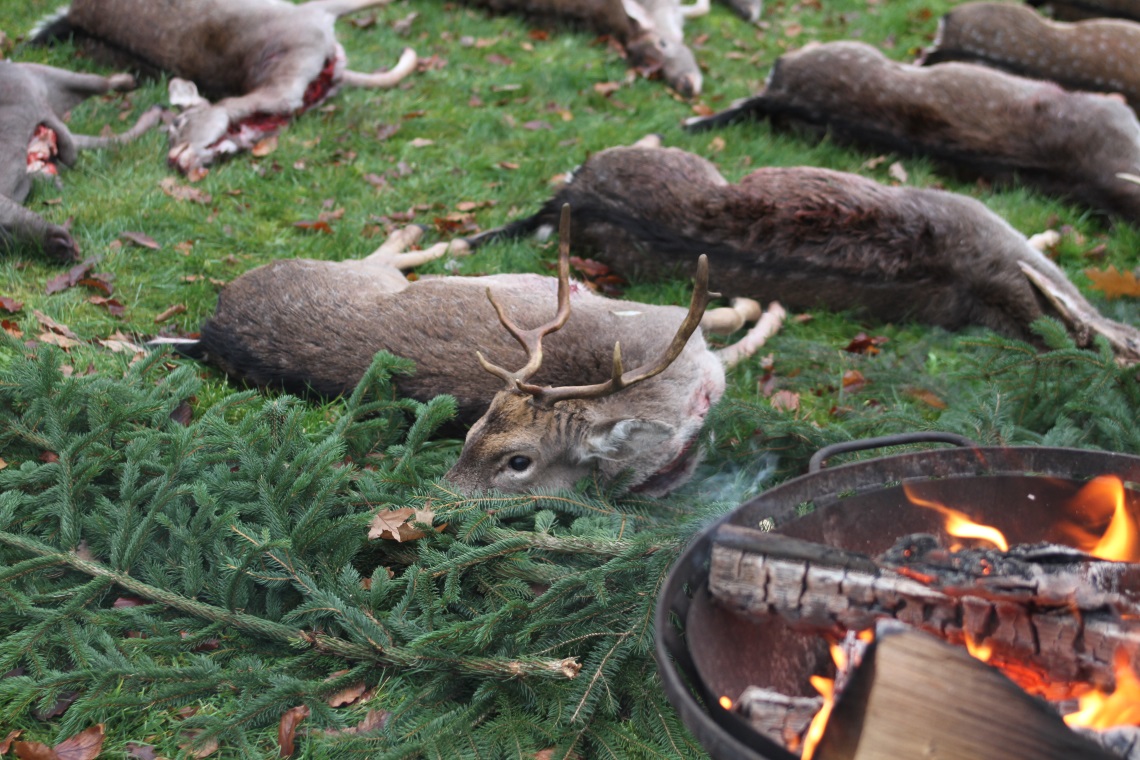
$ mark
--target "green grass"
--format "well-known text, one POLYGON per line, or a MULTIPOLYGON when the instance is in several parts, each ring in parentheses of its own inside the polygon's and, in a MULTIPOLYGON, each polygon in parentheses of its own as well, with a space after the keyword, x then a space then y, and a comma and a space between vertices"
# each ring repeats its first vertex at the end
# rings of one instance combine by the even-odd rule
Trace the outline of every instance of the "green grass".
MULTIPOLYGON (((887 55, 906 60, 930 40, 946 2, 773 2, 766 5, 762 28, 747 26, 720 5, 687 25, 687 35, 705 69, 705 92, 695 104, 681 101, 659 82, 627 77, 625 64, 613 51, 586 34, 554 30, 545 40, 529 33, 538 27, 449 3, 428 0, 380 8, 377 25, 362 30, 341 21, 337 31, 353 69, 368 70, 393 64, 404 44, 447 64, 412 76, 392 91, 343 90, 326 108, 304 115, 281 134, 277 151, 259 159, 246 153, 214 167, 197 188, 213 197, 208 205, 177 201, 159 187, 167 176, 165 136, 156 131, 122 150, 86 153, 62 178, 62 190, 41 182, 26 205, 58 224, 70 219, 84 255, 101 257, 96 270, 114 274, 115 296, 128 307, 121 320, 87 301, 91 292, 81 287, 45 296, 45 284, 62 270, 25 248, 0 258, 0 294, 26 303, 17 320, 30 340, 38 333, 31 310, 39 309, 90 341, 120 331, 143 339, 162 331, 191 333, 214 309, 217 285, 261 264, 283 257, 342 259, 364 256, 382 241, 383 218, 415 209, 415 221, 429 225, 464 201, 495 201, 473 213, 483 230, 533 212, 552 192, 551 180, 604 148, 660 132, 666 143, 709 157, 732 182, 760 166, 808 164, 858 172, 886 183, 889 162, 864 170, 869 154, 770 130, 766 124, 739 124, 714 133, 686 134, 678 126, 700 104, 716 109, 759 89, 774 57, 811 40, 857 39, 887 47, 887 55), (342 207, 329 235, 300 229, 293 224, 342 207), (123 231, 143 232, 162 244, 158 251, 116 242, 123 231), (175 303, 187 309, 160 327, 153 318, 175 303), (407 37, 394 35, 391 24, 417 12, 407 37), (593 89, 602 82, 624 83, 607 99, 593 89), (398 133, 379 141, 376 133, 388 124, 399 124, 398 133), (388 184, 377 190, 366 175, 389 176, 388 184), (526 129, 524 123, 546 121, 551 129, 526 129), (435 142, 414 148, 417 137, 435 142)), ((801 438, 874 434, 906 418, 934 428, 977 414, 977 388, 968 371, 985 351, 977 345, 991 336, 979 328, 958 336, 916 324, 886 324, 819 310, 806 321, 790 320, 763 352, 773 354, 775 387, 800 393, 800 410, 784 415, 787 426, 806 431, 801 438), (890 339, 877 357, 847 353, 842 349, 861 329, 890 339), (845 391, 842 379, 847 370, 859 370, 869 382, 854 392, 845 391), (919 390, 929 391, 949 405, 944 411, 921 400, 919 390)), ((910 185, 940 186, 975 196, 1026 234, 1066 226, 1058 262, 1108 317, 1140 324, 1140 300, 1103 301, 1080 272, 1089 265, 1135 267, 1140 230, 1125 224, 1111 225, 1078 208, 1017 188, 996 191, 942 177, 927 161, 906 159, 910 185), (1084 255, 1103 242, 1106 252, 1093 262, 1084 255)), ((765 374, 757 359, 734 371, 724 407, 713 421, 709 461, 688 493, 696 502, 738 498, 773 481, 755 479, 774 432, 738 410, 770 410, 756 385, 765 374)), ((147 107, 165 100, 164 82, 147 83, 128 97, 95 98, 76 109, 69 123, 75 132, 97 134, 108 122, 118 131, 147 107)), ((459 262, 459 272, 547 271, 554 247, 529 241, 495 243, 459 262)), ((168 713, 107 717, 129 727, 108 738, 108 748, 121 750, 125 741, 174 735, 178 729, 168 713)), ((57 5, 57 0, 25 0, 0 10, 0 29, 14 40, 57 5)), ((105 72, 67 45, 39 49, 18 43, 10 58, 105 72)), ((130 358, 85 344, 69 354, 75 370, 120 374, 130 358)), ((631 284, 626 297, 659 303, 686 303, 687 281, 631 284)), ((208 367, 195 407, 199 413, 238 390, 208 367)), ((320 429, 341 413, 342 401, 307 404, 307 428, 320 429)), ((29 720, 25 736, 51 742, 57 727, 29 720)), ((802 456, 782 450, 781 477, 804 465, 802 456)), ((978 434, 1000 438, 1000 431, 978 428, 978 434)), ((444 261, 422 269, 442 274, 444 261)), ((172 366, 193 363, 171 357, 172 366)))

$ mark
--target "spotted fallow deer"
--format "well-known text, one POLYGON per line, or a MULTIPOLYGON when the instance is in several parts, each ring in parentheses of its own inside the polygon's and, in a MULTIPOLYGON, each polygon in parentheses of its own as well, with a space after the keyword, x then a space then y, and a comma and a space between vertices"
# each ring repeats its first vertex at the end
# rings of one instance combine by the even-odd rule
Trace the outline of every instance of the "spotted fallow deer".
POLYGON ((363 87, 390 88, 415 69, 417 61, 414 51, 406 47, 393 70, 368 74, 347 70, 344 48, 335 40, 334 22, 338 16, 387 3, 391 0, 314 0, 298 5, 282 0, 182 0, 175 2, 148 0, 73 0, 65 12, 33 33, 33 41, 41 42, 71 34, 79 34, 178 77, 170 81, 172 104, 186 108, 171 125, 169 161, 193 179, 200 178, 218 157, 244 150, 285 125, 291 118, 322 103, 343 84, 363 87), (212 103, 198 94, 200 89, 210 97, 222 98, 212 103))
POLYGON ((78 257, 77 246, 69 231, 62 226, 51 223, 21 205, 31 190, 34 175, 46 175, 58 179, 57 164, 73 166, 81 149, 103 148, 132 140, 159 123, 160 113, 153 109, 143 114, 135 125, 120 135, 96 137, 72 133, 63 120, 66 113, 92 95, 134 89, 135 81, 130 74, 116 74, 109 77, 74 72, 45 65, 0 61, 0 250, 14 243, 25 243, 41 247, 48 256, 57 260, 70 260, 78 257))
POLYGON ((689 129, 702 129, 744 119, 761 118, 824 129, 837 140, 881 150, 931 156, 947 166, 998 181, 1020 181, 1132 221, 1140 220, 1140 187, 1120 175, 1140 176, 1140 123, 1128 105, 1101 94, 1066 91, 1054 83, 1032 80, 975 64, 950 62, 924 67, 891 61, 875 48, 857 42, 837 42, 807 47, 780 57, 774 64, 764 91, 712 116, 688 119, 689 129))
POLYGON ((726 369, 757 350, 779 325, 784 312, 774 303, 741 341, 714 352, 706 344, 699 327, 727 320, 729 329, 740 326, 742 314, 759 317, 759 305, 746 301, 705 313, 709 301, 707 260, 701 258, 689 310, 617 300, 596 295, 569 278, 569 211, 562 214, 558 278, 527 274, 427 277, 408 283, 400 270, 466 247, 462 242, 436 245, 422 252, 399 253, 421 233, 415 226, 398 232, 367 259, 335 262, 296 259, 277 261, 246 273, 222 289, 215 315, 203 324, 199 341, 179 345, 179 351, 216 365, 233 378, 259 385, 336 395, 354 387, 380 349, 415 361, 415 374, 395 378, 399 393, 422 401, 446 392, 456 398, 461 418, 476 421, 448 478, 466 492, 494 489, 516 492, 569 487, 596 469, 609 482, 628 472, 628 487, 651 496, 666 493, 688 480, 698 461, 697 435, 708 410, 724 393, 726 369), (541 323, 556 298, 557 316, 530 330, 519 325, 541 323))
POLYGON ((1140 72, 1136 65, 1140 58, 1140 23, 1114 19, 1094 19, 1073 23, 1051 21, 1027 6, 1007 3, 973 2, 958 6, 942 17, 934 43, 922 56, 921 64, 928 65, 949 61, 977 62, 1031 78, 1053 81, 1068 89, 1122 94, 1134 111, 1140 108, 1140 72))

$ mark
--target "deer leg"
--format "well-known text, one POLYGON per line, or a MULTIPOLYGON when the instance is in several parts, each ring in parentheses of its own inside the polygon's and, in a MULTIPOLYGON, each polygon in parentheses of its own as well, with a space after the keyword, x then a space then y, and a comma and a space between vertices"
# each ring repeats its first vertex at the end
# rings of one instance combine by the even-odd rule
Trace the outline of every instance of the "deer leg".
POLYGON ((632 144, 631 147, 648 148, 658 148, 662 147, 662 139, 660 135, 655 133, 649 133, 632 144))
POLYGON ((734 298, 729 307, 722 307, 706 311, 701 321, 701 327, 704 332, 719 335, 728 335, 738 330, 747 323, 757 321, 761 317, 762 309, 759 303, 751 299, 743 298, 734 298))
POLYGON ((59 261, 76 260, 79 256, 78 247, 70 234, 65 228, 48 222, 37 214, 8 198, 0 195, 0 248, 8 247, 13 242, 31 243, 40 245, 48 256, 59 261))
POLYGON ((368 74, 349 70, 343 71, 342 82, 346 84, 358 87, 383 88, 391 88, 415 70, 418 60, 415 50, 406 47, 402 52, 395 66, 387 71, 368 74))
POLYGON ((763 346, 769 338, 777 332, 782 323, 786 313, 782 306, 777 302, 772 302, 757 322, 742 339, 716 352, 726 369, 730 369, 743 360, 751 356, 763 346))
POLYGON ((310 0, 302 5, 306 8, 320 10, 338 17, 360 10, 389 4, 393 0, 310 0))
POLYGON ((143 113, 132 127, 122 133, 106 137, 97 137, 85 135, 72 135, 77 149, 100 149, 123 144, 132 141, 151 129, 160 122, 163 109, 157 105, 143 113))
POLYGON ((92 95, 104 94, 110 91, 126 91, 135 89, 136 84, 135 78, 129 74, 121 73, 106 77, 98 75, 79 73, 44 65, 27 63, 21 65, 34 71, 36 75, 45 85, 47 97, 54 111, 62 115, 92 95))
POLYGON ((468 255, 470 248, 466 241, 461 239, 438 243, 424 250, 405 252, 408 247, 418 241, 422 236, 424 229, 417 225, 411 225, 395 232, 375 251, 364 259, 364 263, 393 267, 400 270, 410 269, 449 254, 456 255, 468 255))
POLYGON ((710 10, 710 0, 697 0, 691 5, 680 5, 678 9, 683 18, 692 18, 707 15, 710 10))

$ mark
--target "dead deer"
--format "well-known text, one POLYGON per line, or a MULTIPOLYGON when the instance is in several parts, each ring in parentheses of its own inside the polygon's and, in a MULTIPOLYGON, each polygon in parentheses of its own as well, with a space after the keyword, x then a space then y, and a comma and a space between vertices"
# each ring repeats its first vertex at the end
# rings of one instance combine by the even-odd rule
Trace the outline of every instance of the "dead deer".
POLYGON ((335 39, 334 22, 341 15, 386 3, 391 0, 311 0, 298 6, 284 0, 184 0, 176 4, 139 0, 74 0, 64 14, 33 36, 38 42, 76 31, 179 77, 170 81, 172 104, 186 107, 171 127, 169 161, 193 179, 204 176, 207 166, 221 156, 244 150, 281 128, 294 116, 317 105, 335 93, 341 84, 365 87, 391 88, 416 68, 416 53, 407 47, 391 71, 368 74, 347 70, 344 49, 335 39), (199 87, 210 97, 222 98, 213 104, 198 94, 199 87))
POLYGON ((569 218, 563 213, 558 279, 530 274, 424 278, 408 283, 401 270, 467 247, 460 241, 410 253, 399 252, 418 238, 420 228, 400 230, 367 259, 335 262, 294 259, 277 261, 244 274, 222 289, 215 315, 203 324, 199 341, 178 346, 181 352, 217 365, 232 378, 258 385, 335 395, 352 389, 380 349, 416 361, 416 374, 395 378, 399 393, 422 401, 447 392, 456 398, 461 417, 469 421, 478 417, 448 478, 465 492, 492 489, 516 492, 569 487, 596 468, 607 481, 630 472, 629 487, 652 496, 672 490, 689 478, 699 459, 695 439, 708 409, 724 392, 726 369, 756 351, 778 326, 784 312, 774 303, 742 340, 719 351, 710 350, 700 332, 702 317, 715 323, 726 315, 739 326, 740 315, 760 308, 750 301, 704 314, 709 301, 707 260, 700 262, 689 310, 602 298, 568 278, 569 218), (554 299, 558 310, 553 320, 547 316, 554 299))
POLYGON ((562 189, 533 216, 469 239, 472 248, 497 237, 514 237, 551 226, 562 203, 574 206, 573 237, 586 249, 627 274, 651 277, 671 270, 700 251, 709 254, 714 275, 713 287, 730 295, 778 301, 792 309, 823 308, 860 311, 882 321, 913 319, 953 329, 981 324, 1011 336, 1030 339, 1029 324, 1043 315, 1058 315, 1084 344, 1096 333, 1106 337, 1123 361, 1140 362, 1140 330, 1102 317, 1055 264, 1001 218, 973 198, 938 190, 885 186, 861 176, 814 167, 762 167, 735 184, 727 182, 714 165, 703 158, 675 148, 660 148, 656 139, 645 139, 634 145, 610 148, 593 154, 562 189))
POLYGON ((809 47, 782 56, 774 63, 765 91, 712 116, 689 119, 685 124, 691 129, 707 128, 743 119, 766 117, 824 129, 841 141, 904 153, 928 155, 950 166, 1003 182, 1016 178, 1051 193, 1065 196, 1129 220, 1140 220, 1140 187, 1118 176, 1140 174, 1140 124, 1131 109, 1115 99, 1098 94, 1067 92, 1055 84, 1027 79, 977 65, 954 62, 922 67, 890 61, 872 46, 853 42, 837 42, 809 47))
POLYGON ((956 60, 974 62, 1003 69, 1019 75, 1056 82, 1068 89, 1122 94, 1134 111, 1140 106, 1140 73, 1134 64, 1140 60, 1140 24, 1128 21, 1095 19, 1074 23, 1049 21, 1027 6, 1004 3, 976 2, 959 5, 942 17, 933 46, 924 53, 920 63, 926 65, 956 60))
POLYGON ((1028 0, 1030 5, 1042 7, 1058 20, 1073 21, 1090 18, 1111 17, 1140 21, 1140 0, 1028 0))
POLYGON ((62 120, 67 112, 92 95, 133 89, 136 81, 128 74, 116 74, 109 77, 78 73, 44 65, 0 61, 0 248, 16 242, 38 245, 49 256, 60 261, 78 258, 78 249, 70 233, 64 227, 51 223, 22 206, 31 189, 34 175, 58 176, 57 164, 73 166, 81 149, 102 148, 132 140, 159 122, 161 112, 153 109, 143 114, 135 125, 122 134, 109 137, 95 137, 73 134, 62 120))
POLYGON ((622 44, 632 65, 653 71, 657 69, 668 84, 685 97, 700 95, 703 76, 692 52, 684 43, 682 26, 684 18, 708 13, 708 0, 698 0, 693 5, 683 6, 675 0, 471 0, 471 4, 497 12, 519 13, 528 16, 565 22, 587 28, 597 33, 611 35, 622 44))

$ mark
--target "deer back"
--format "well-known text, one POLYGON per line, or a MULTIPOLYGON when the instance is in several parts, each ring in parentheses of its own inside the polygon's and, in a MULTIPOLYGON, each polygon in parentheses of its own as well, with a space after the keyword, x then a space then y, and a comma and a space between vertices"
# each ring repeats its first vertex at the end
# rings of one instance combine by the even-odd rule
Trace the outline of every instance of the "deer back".
POLYGON ((1050 21, 1026 6, 1003 3, 978 2, 962 4, 943 16, 934 44, 923 56, 924 65, 956 60, 977 62, 1004 69, 1018 75, 1054 81, 1068 89, 1122 93, 1134 110, 1140 103, 1140 74, 1134 65, 1140 58, 1140 24, 1119 20, 1089 20, 1073 24, 1050 21))
POLYGON ((837 41, 783 55, 774 65, 764 92, 714 116, 689 120, 692 129, 720 124, 741 118, 764 116, 827 128, 838 139, 875 148, 931 156, 953 167, 1003 181, 1016 177, 1050 192, 1065 195, 1128 219, 1140 219, 1140 186, 1118 178, 1117 173, 1140 174, 1140 124, 1128 106, 1102 95, 1066 92, 1054 84, 1031 80, 973 64, 949 62, 923 68, 891 61, 867 44, 837 41))
POLYGON ((1029 324, 1052 308, 1025 276, 1022 265, 1033 267, 1075 303, 1088 304, 1055 264, 1029 245, 1027 239, 977 200, 944 191, 885 186, 857 175, 811 167, 765 167, 730 185, 706 159, 674 148, 616 147, 595 154, 574 172, 572 180, 534 217, 506 230, 504 234, 521 233, 552 222, 563 202, 574 206, 573 237, 579 244, 625 272, 647 279, 669 273, 701 251, 710 255, 711 287, 727 295, 778 301, 794 309, 819 307, 856 310, 886 321, 914 319, 954 329, 977 323, 1017 337, 1030 337, 1029 324))

